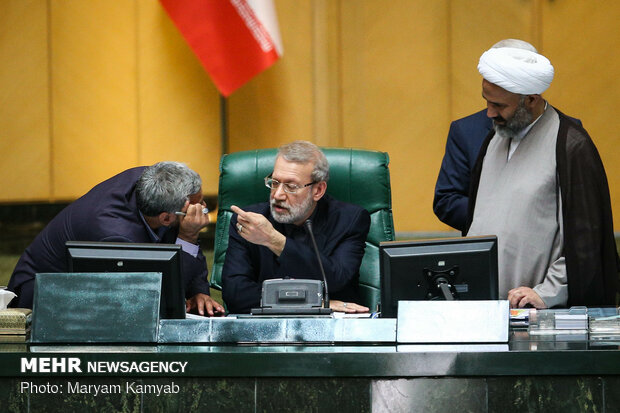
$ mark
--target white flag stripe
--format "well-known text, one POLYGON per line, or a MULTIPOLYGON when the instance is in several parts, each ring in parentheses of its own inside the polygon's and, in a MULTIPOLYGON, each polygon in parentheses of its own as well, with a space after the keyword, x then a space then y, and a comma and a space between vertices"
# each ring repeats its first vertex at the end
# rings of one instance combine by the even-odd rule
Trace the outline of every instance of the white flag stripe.
POLYGON ((283 53, 283 46, 274 5, 272 0, 247 0, 248 5, 252 8, 253 12, 268 32, 275 45, 276 51, 280 57, 283 53))

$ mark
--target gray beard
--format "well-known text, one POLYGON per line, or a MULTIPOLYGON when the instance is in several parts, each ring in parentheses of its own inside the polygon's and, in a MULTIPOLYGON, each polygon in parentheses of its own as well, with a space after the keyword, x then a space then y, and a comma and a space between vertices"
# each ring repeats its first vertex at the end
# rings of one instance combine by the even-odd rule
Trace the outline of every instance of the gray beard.
POLYGON ((530 125, 533 120, 533 115, 527 111, 522 100, 513 116, 508 120, 507 120, 505 125, 500 125, 493 121, 493 126, 496 133, 499 136, 511 139, 515 137, 529 125, 530 125))
POLYGON ((300 204, 291 206, 286 203, 282 203, 278 202, 273 199, 270 200, 270 209, 272 217, 276 222, 284 224, 292 224, 300 220, 310 212, 314 205, 313 199, 310 190, 307 198, 303 200, 300 204), (288 210, 282 213, 278 213, 273 207, 276 205, 288 208, 288 210))

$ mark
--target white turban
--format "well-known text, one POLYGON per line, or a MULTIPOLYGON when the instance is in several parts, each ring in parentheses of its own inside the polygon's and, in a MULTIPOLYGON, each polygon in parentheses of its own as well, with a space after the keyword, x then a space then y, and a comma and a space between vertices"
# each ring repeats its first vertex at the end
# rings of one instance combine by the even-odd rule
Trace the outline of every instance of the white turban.
POLYGON ((528 50, 508 47, 503 47, 499 48, 491 48, 482 55, 479 61, 478 69, 483 78, 492 83, 510 92, 523 95, 540 94, 544 92, 550 85, 554 76, 554 69, 550 62, 546 57, 528 50))

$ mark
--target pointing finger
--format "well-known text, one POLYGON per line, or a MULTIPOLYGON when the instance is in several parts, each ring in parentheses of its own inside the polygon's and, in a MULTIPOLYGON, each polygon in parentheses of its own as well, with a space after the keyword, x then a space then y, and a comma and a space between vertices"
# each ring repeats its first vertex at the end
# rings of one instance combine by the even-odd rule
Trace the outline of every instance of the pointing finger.
POLYGON ((244 216, 246 213, 245 211, 235 205, 232 205, 231 207, 231 211, 235 213, 240 216, 244 216))

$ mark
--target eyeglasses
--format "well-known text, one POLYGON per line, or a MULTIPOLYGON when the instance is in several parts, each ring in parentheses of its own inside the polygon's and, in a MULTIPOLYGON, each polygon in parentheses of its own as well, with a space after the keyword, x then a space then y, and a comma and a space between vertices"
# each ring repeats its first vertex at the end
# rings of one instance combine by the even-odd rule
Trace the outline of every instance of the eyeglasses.
POLYGON ((281 183, 283 185, 283 189, 285 193, 295 193, 301 189, 312 185, 317 182, 313 182, 309 183, 302 186, 292 183, 282 183, 274 179, 270 175, 264 178, 265 186, 272 190, 276 190, 281 183))

